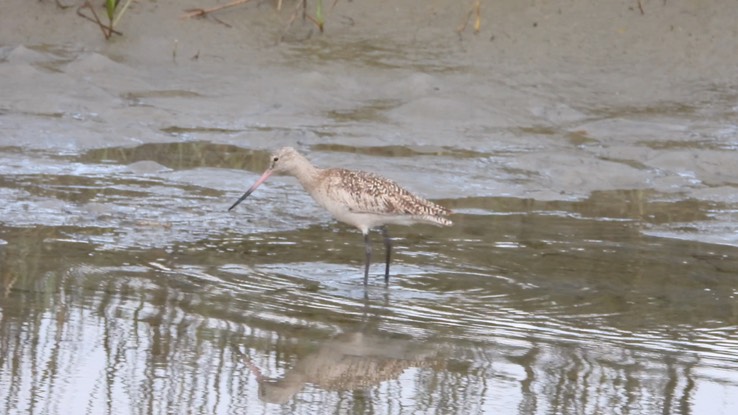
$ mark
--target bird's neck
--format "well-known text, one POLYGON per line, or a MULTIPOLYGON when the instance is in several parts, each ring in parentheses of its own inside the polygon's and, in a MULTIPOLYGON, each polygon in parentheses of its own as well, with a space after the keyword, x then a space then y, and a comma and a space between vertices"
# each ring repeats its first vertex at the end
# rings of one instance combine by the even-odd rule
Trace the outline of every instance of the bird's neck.
POLYGON ((295 167, 293 171, 291 172, 293 176, 295 176, 305 189, 309 192, 316 186, 320 176, 322 169, 318 168, 311 164, 308 160, 303 158, 302 162, 298 163, 295 167))

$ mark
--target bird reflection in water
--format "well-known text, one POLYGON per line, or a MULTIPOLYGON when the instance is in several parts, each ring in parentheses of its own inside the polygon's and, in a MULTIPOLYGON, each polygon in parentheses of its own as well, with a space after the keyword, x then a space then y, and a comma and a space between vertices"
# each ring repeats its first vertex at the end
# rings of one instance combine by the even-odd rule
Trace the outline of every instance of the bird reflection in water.
POLYGON ((441 369, 444 365, 444 361, 438 357, 438 350, 420 346, 412 341, 381 338, 359 332, 341 333, 320 346, 318 350, 298 360, 296 364, 280 378, 269 378, 264 376, 259 368, 244 355, 244 361, 255 376, 259 384, 259 396, 262 401, 269 403, 282 404, 287 402, 308 383, 329 391, 363 390, 376 386, 385 381, 398 378, 405 370, 411 367, 441 369))

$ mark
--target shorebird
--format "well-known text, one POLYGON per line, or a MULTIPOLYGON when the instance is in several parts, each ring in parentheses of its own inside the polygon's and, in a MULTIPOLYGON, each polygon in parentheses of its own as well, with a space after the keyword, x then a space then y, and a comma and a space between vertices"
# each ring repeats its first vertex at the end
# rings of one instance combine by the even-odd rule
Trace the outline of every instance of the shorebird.
POLYGON ((271 156, 270 166, 261 176, 228 210, 232 210, 273 174, 281 174, 294 176, 317 203, 329 211, 336 220, 357 227, 363 233, 365 249, 364 285, 367 285, 372 252, 369 230, 379 228, 382 233, 386 250, 385 284, 388 284, 392 243, 386 226, 391 224, 404 225, 423 223, 449 227, 453 222, 446 218, 452 211, 413 194, 393 181, 370 172, 337 168, 322 169, 312 165, 310 161, 291 147, 284 147, 274 152, 271 156))

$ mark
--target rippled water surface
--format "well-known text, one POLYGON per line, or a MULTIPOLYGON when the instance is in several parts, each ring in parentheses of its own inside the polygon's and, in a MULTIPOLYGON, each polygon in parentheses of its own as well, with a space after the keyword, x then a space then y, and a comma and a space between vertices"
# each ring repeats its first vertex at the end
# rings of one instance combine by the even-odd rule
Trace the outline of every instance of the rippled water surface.
POLYGON ((231 214, 225 209, 238 194, 195 183, 216 180, 217 165, 235 163, 260 170, 266 156, 226 146, 195 143, 88 152, 78 157, 50 158, 44 171, 4 175, 5 191, 23 194, 6 209, 5 217, 27 217, 28 223, 6 224, 0 228, 3 293, 1 377, 4 413, 56 413, 82 404, 87 413, 377 412, 523 412, 560 413, 631 412, 703 413, 731 407, 737 395, 736 277, 738 268, 734 247, 656 236, 652 230, 664 224, 708 222, 725 205, 688 200, 669 201, 644 191, 595 192, 586 200, 545 202, 513 198, 464 198, 439 200, 457 211, 453 228, 416 227, 392 229, 397 243, 389 288, 383 285, 381 264, 375 264, 369 288, 363 288, 361 273, 363 249, 359 232, 331 222, 292 181, 278 179, 231 214), (141 152, 170 169, 143 174, 130 170, 141 152))
MULTIPOLYGON (((449 414, 738 414, 738 139, 738 85, 688 61, 703 33, 721 27, 707 8, 660 1, 611 10, 617 28, 588 44, 566 29, 571 21, 590 24, 578 14, 589 3, 551 2, 500 2, 484 16, 517 18, 518 24, 483 21, 480 35, 454 32, 456 3, 435 0, 408 12, 407 1, 375 12, 360 2, 339 2, 324 37, 313 32, 309 22, 283 29, 289 16, 267 1, 202 20, 179 21, 180 2, 136 1, 118 36, 107 42, 47 44, 48 39, 0 45, 0 323, 0 413, 5 414, 449 414), (267 166, 270 148, 293 144, 317 165, 371 169, 453 210, 453 227, 390 227, 395 244, 389 286, 384 286, 381 235, 373 234, 375 258, 368 287, 363 287, 363 241, 359 231, 333 221, 291 178, 273 177, 233 211, 227 210, 267 166), (683 61, 667 70, 641 41, 678 43, 683 61), (613 46, 623 44, 622 65, 596 54, 613 46), (697 33, 685 31, 693 16, 702 16, 697 33), (659 36, 628 37, 645 29, 663 30, 659 36)), ((36 13, 80 23, 74 9, 57 9, 54 2, 25 2, 36 13)), ((0 4, 0 21, 10 7, 0 4)))

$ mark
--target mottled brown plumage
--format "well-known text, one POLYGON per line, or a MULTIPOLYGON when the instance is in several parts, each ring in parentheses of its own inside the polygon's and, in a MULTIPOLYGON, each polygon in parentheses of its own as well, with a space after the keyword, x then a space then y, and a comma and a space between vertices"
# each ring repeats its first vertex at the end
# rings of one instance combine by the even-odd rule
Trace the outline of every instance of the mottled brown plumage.
POLYGON ((320 174, 321 185, 326 187, 326 191, 331 199, 348 207, 351 212, 356 213, 388 215, 407 215, 420 222, 427 222, 447 226, 453 223, 443 216, 451 214, 450 210, 411 193, 391 180, 369 172, 334 168, 323 170, 320 174))
POLYGON ((384 236, 384 242, 387 250, 385 274, 385 281, 388 282, 391 244, 385 225, 392 224, 408 225, 416 223, 425 223, 441 226, 449 226, 453 223, 445 217, 451 214, 450 210, 413 194, 391 180, 369 172, 336 168, 328 169, 321 169, 314 166, 304 157, 291 147, 284 147, 272 154, 271 165, 246 193, 228 209, 231 210, 248 196, 272 174, 285 174, 295 176, 312 198, 326 209, 338 220, 358 228, 364 235, 366 252, 365 279, 366 285, 371 255, 371 247, 368 235, 370 228, 381 228, 384 236))

